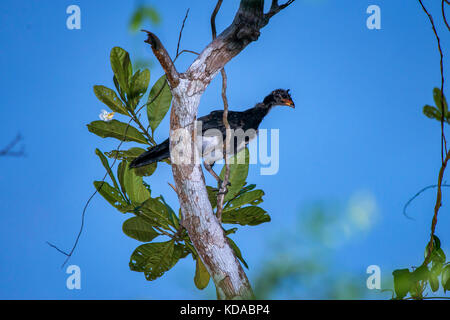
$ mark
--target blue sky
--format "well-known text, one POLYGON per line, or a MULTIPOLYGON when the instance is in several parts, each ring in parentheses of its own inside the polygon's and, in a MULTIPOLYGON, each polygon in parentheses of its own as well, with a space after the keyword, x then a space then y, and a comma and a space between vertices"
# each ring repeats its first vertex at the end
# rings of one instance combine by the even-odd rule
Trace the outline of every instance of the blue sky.
MULTIPOLYGON (((271 216, 273 222, 255 227, 241 228, 234 237, 250 266, 248 273, 250 280, 256 275, 274 236, 293 227, 302 208, 316 200, 335 201, 345 204, 356 194, 369 194, 376 204, 376 213, 371 217, 370 228, 336 251, 337 269, 364 277, 368 265, 378 264, 386 277, 394 269, 420 263, 429 234, 435 191, 428 191, 409 208, 414 222, 401 215, 404 203, 422 187, 436 183, 440 162, 440 124, 424 117, 421 112, 423 105, 433 103, 432 88, 440 85, 439 58, 434 37, 428 21, 417 1, 383 0, 299 0, 274 18, 262 32, 261 37, 227 65, 229 102, 232 110, 243 110, 260 101, 273 89, 290 87, 297 109, 277 108, 263 121, 262 128, 280 128, 280 169, 277 175, 261 176, 257 165, 251 167, 248 180, 267 192, 263 206, 271 216), (381 6, 382 30, 368 30, 366 9, 371 3, 381 6)), ((191 259, 185 259, 161 279, 148 283, 142 274, 129 271, 127 260, 138 243, 122 234, 121 226, 126 217, 117 212, 100 197, 95 197, 87 212, 86 227, 71 262, 82 269, 82 290, 68 290, 65 285, 67 275, 60 266, 65 258, 44 243, 49 240, 69 250, 78 231, 83 205, 93 191, 92 181, 103 178, 103 169, 94 152, 96 146, 106 152, 116 147, 116 141, 100 139, 87 131, 86 124, 97 119, 103 105, 95 97, 91 86, 98 84, 112 87, 109 52, 113 46, 121 46, 134 56, 153 60, 152 83, 162 75, 142 35, 129 32, 127 24, 135 5, 134 1, 57 1, 5 0, 0 4, 0 80, 2 96, 0 115, 3 120, 0 130, 3 146, 19 132, 25 137, 26 158, 1 158, 0 187, 0 299, 172 299, 208 297, 208 293, 198 291, 193 285, 194 265, 191 259), (82 15, 82 30, 68 30, 66 8, 72 4, 80 5, 82 15)), ((162 17, 161 26, 149 26, 161 39, 171 54, 175 53, 180 25, 188 7, 191 11, 183 33, 182 48, 199 51, 211 40, 209 18, 215 3, 202 1, 148 2, 156 5, 162 17)), ((148 181, 154 191, 176 207, 177 197, 166 183, 172 181, 170 167, 163 165, 148 181)), ((220 81, 217 77, 203 96, 199 110, 200 116, 221 107, 220 81)), ((450 224, 445 192, 437 231, 446 250, 450 239, 444 232, 450 224)), ((217 17, 219 32, 231 21, 237 8, 237 1, 227 1, 217 17)), ((166 118, 156 132, 157 141, 163 141, 169 132, 166 118)), ((194 58, 187 54, 177 61, 178 70, 184 70, 194 58)), ((437 18, 445 52, 449 52, 449 38, 437 18)), ((439 2, 424 1, 433 13, 439 15, 439 2)))

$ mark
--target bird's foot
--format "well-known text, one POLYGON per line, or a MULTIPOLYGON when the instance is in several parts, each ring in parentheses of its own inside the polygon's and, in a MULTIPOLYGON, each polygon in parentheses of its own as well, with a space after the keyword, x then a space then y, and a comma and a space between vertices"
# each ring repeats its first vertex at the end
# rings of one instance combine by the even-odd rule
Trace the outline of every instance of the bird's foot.
POLYGON ((221 187, 218 192, 218 195, 224 195, 228 192, 228 188, 225 186, 226 187, 221 187))
POLYGON ((231 186, 231 183, 229 182, 228 181, 226 185, 224 185, 224 181, 220 179, 219 179, 218 183, 219 187, 219 190, 218 195, 222 195, 227 193, 228 191, 228 186, 231 186))

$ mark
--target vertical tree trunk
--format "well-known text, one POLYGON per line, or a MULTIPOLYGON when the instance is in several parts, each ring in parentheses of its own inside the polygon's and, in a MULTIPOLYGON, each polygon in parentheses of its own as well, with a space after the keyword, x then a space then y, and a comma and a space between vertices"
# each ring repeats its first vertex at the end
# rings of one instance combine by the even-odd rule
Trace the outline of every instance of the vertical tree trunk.
MULTIPOLYGON (((253 295, 250 284, 241 266, 227 242, 222 226, 214 214, 205 186, 205 182, 201 165, 197 164, 173 164, 172 168, 183 217, 183 225, 186 229, 198 253, 216 285, 218 297, 222 299, 232 299, 238 297, 242 299, 251 299, 253 295)), ((191 133, 196 132, 195 117, 200 100, 200 92, 189 97, 188 88, 193 83, 188 80, 181 80, 179 86, 173 90, 174 97, 171 114, 171 138, 175 136, 173 131, 182 128, 191 133)), ((196 139, 193 133, 192 144, 184 146, 191 149, 185 152, 197 151, 194 145, 196 139)), ((171 150, 179 142, 175 139, 171 139, 171 150)), ((194 161, 194 154, 190 160, 194 161)))

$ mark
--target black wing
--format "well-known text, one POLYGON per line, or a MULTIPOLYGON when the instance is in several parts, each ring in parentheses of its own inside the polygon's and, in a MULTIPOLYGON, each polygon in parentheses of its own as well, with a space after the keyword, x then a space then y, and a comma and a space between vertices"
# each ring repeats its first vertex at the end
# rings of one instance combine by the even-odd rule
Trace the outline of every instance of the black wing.
MULTIPOLYGON (((206 131, 210 129, 217 129, 221 131, 224 136, 226 131, 223 122, 223 110, 216 110, 205 116, 198 118, 198 121, 202 121, 202 135, 206 131)), ((231 129, 235 130, 240 128, 244 130, 244 122, 246 115, 244 112, 233 111, 229 111, 228 116, 228 121, 230 125, 231 129)))

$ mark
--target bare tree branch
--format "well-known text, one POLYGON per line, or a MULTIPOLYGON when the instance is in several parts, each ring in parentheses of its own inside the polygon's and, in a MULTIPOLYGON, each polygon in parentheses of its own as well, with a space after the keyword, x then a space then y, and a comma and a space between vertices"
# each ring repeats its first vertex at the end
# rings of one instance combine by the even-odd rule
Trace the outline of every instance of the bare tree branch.
MULTIPOLYGON (((238 54, 251 42, 258 40, 260 33, 260 29, 267 25, 271 17, 293 2, 289 1, 284 5, 280 6, 274 11, 265 15, 263 11, 264 7, 264 0, 241 0, 239 8, 231 25, 227 28, 201 52, 199 56, 192 64, 189 68, 186 73, 187 78, 194 80, 199 80, 207 85, 222 68, 234 57, 238 54)), ((205 88, 201 86, 197 90, 204 90, 205 88)))
POLYGON ((179 75, 172 60, 169 55, 167 51, 157 36, 151 32, 146 30, 141 30, 147 33, 148 37, 145 42, 150 44, 153 52, 156 57, 166 73, 167 79, 171 87, 174 88, 178 86, 179 82, 179 75))
POLYGON ((265 14, 265 18, 267 21, 267 23, 270 19, 272 17, 283 9, 285 8, 294 2, 296 0, 290 0, 286 2, 286 3, 282 5, 278 5, 278 0, 272 0, 271 8, 267 14, 265 14))

